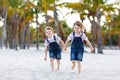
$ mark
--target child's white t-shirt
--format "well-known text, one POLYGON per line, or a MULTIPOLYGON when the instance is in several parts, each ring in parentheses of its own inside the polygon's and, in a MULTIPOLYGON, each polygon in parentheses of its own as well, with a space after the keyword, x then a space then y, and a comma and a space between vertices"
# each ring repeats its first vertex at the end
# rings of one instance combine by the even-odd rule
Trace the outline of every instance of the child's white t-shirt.
POLYGON ((54 35, 53 34, 51 38, 48 38, 48 41, 47 41, 47 39, 45 39, 45 46, 48 46, 50 42, 55 42, 56 41, 58 44, 61 44, 59 42, 61 38, 57 34, 54 34, 54 35), (55 39, 54 39, 54 36, 55 36, 55 39), (56 40, 55 39, 56 39, 56 40), (49 42, 48 42, 49 41, 49 42))
POLYGON ((76 37, 81 37, 82 39, 83 42, 84 40, 87 41, 88 39, 88 37, 84 34, 86 33, 82 32, 80 34, 76 34, 76 32, 74 36, 73 33, 74 32, 71 32, 67 39, 73 41, 73 38, 76 37), (81 36, 81 35, 82 35, 83 36, 81 36))

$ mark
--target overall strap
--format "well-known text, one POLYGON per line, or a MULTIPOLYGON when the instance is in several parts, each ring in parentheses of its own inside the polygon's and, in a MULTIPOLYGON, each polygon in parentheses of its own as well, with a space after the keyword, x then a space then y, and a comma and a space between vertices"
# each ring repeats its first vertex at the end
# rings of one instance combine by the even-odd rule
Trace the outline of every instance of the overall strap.
POLYGON ((73 32, 73 36, 75 37, 75 32, 73 32))
MULTIPOLYGON (((48 36, 46 39, 49 44, 50 41, 48 40, 48 36)), ((53 36, 55 41, 56 41, 56 39, 55 35, 53 36)))
POLYGON ((56 41, 56 39, 55 35, 53 36, 55 41, 56 41))
MULTIPOLYGON (((75 37, 75 32, 73 32, 73 36, 75 37)), ((80 36, 84 35, 83 34, 83 33, 82 31, 80 36)))
POLYGON ((49 44, 48 36, 46 39, 49 44))

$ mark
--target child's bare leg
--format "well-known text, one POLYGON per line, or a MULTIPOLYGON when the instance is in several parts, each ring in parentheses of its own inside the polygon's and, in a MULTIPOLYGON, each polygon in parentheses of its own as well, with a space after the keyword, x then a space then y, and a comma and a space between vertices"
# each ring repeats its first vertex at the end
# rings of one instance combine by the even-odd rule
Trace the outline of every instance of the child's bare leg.
POLYGON ((50 60, 52 72, 54 71, 54 59, 52 57, 50 60))
POLYGON ((57 60, 57 70, 61 69, 60 68, 60 60, 57 60))
POLYGON ((72 68, 71 66, 72 70, 75 68, 75 61, 72 61, 72 68))
POLYGON ((81 62, 79 61, 77 61, 78 69, 78 74, 80 74, 81 68, 81 62))

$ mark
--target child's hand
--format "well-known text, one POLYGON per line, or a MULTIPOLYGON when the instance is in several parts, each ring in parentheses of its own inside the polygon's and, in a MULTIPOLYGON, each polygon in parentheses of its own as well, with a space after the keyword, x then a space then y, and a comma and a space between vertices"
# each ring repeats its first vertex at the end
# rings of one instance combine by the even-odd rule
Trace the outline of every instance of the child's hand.
POLYGON ((64 51, 67 51, 67 48, 64 48, 64 51))
POLYGON ((63 49, 65 51, 67 51, 67 49, 65 45, 63 49))
POLYGON ((67 48, 64 48, 64 51, 67 51, 67 48))

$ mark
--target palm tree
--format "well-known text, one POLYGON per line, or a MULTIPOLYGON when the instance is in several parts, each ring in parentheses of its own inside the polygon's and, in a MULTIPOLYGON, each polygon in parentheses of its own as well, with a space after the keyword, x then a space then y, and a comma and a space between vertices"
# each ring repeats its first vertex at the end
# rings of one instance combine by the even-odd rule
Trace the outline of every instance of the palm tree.
POLYGON ((85 19, 85 16, 87 16, 91 24, 91 28, 92 40, 92 44, 95 49, 95 44, 96 40, 95 42, 96 38, 96 28, 95 15, 96 14, 94 10, 89 6, 91 4, 89 1, 87 2, 88 1, 84 2, 79 1, 81 2, 69 3, 67 3, 66 7, 71 8, 73 9, 71 13, 76 13, 76 12, 80 14, 80 19, 81 17, 82 23, 85 19))
MULTIPOLYGON (((114 3, 111 4, 106 4, 106 1, 103 0, 93 0, 93 1, 91 1, 91 6, 90 7, 91 7, 91 10, 88 11, 91 12, 91 10, 94 12, 92 16, 94 16, 93 18, 95 18, 96 17, 97 18, 96 24, 97 23, 97 37, 98 39, 97 39, 98 41, 97 42, 98 45, 97 46, 98 53, 103 53, 102 49, 103 47, 102 47, 101 28, 100 28, 101 17, 102 17, 102 15, 104 15, 105 13, 108 13, 108 12, 114 12, 115 8, 113 6, 114 3), (93 9, 93 10, 92 9, 93 9)), ((83 0, 85 4, 86 0, 83 0)), ((87 1, 88 3, 90 0, 87 1)), ((106 16, 105 17, 106 17, 106 16)))
POLYGON ((60 24, 58 20, 58 15, 57 10, 58 12, 57 7, 58 7, 62 5, 63 4, 56 4, 57 1, 60 1, 58 0, 39 0, 38 3, 38 7, 40 10, 40 12, 41 10, 43 14, 44 12, 46 22, 46 26, 50 24, 49 21, 50 19, 54 19, 54 25, 55 23, 54 27, 55 25, 55 29, 58 35, 62 37, 64 41, 64 35, 61 28, 60 24), (46 13, 49 11, 53 11, 54 15, 54 18, 52 18, 46 13))
MULTIPOLYGON (((8 35, 7 33, 9 40, 9 46, 11 49, 15 49, 18 50, 18 46, 21 46, 19 47, 25 49, 26 43, 26 37, 28 33, 28 35, 30 34, 29 31, 29 20, 30 22, 33 18, 33 14, 31 10, 31 4, 28 3, 28 2, 21 0, 8 0, 9 5, 8 10, 8 14, 9 12, 7 19, 7 27, 8 35)), ((28 39, 27 38, 28 42, 29 42, 29 39, 28 39)), ((29 43, 27 44, 29 45, 29 43)), ((29 35, 28 37, 29 38, 29 35)))
POLYGON ((119 12, 120 13, 119 9, 117 9, 118 13, 118 14, 115 14, 111 16, 111 14, 108 14, 108 15, 107 19, 106 17, 109 30, 110 38, 109 40, 111 43, 110 45, 112 45, 112 42, 111 35, 113 34, 117 34, 118 36, 118 45, 120 48, 120 34, 119 36, 120 32, 119 33, 120 29, 120 16, 119 12), (110 19, 110 20, 109 21, 109 19, 110 19))
MULTIPOLYGON (((40 13, 44 13, 45 14, 46 26, 49 25, 48 20, 48 14, 47 16, 48 7, 51 7, 49 5, 51 4, 47 3, 51 1, 52 0, 40 0, 36 1, 36 5, 35 3, 33 7, 35 9, 33 10, 35 15, 35 17, 37 26, 36 31, 36 43, 37 41, 36 46, 38 50, 39 48, 39 29, 40 27, 41 29, 40 24, 38 20, 38 16, 39 18, 38 14, 40 13)), ((42 30, 41 34, 43 32, 42 30)), ((34 1, 33 0, 33 2, 34 2, 34 1)))
POLYGON ((50 5, 55 1, 53 0, 38 0, 37 7, 37 9, 39 9, 41 13, 45 13, 44 14, 46 25, 47 27, 49 24, 49 18, 50 18, 47 12, 50 10, 53 10, 53 7, 50 5))
POLYGON ((100 27, 101 17, 104 13, 105 12, 109 12, 114 10, 113 4, 105 4, 107 3, 103 1, 105 0, 83 0, 78 3, 70 3, 66 5, 68 6, 66 7, 71 8, 79 13, 81 14, 79 15, 82 15, 84 19, 84 16, 87 16, 91 23, 91 30, 93 34, 92 33, 92 38, 93 44, 95 42, 94 39, 94 35, 96 34, 98 38, 97 39, 98 41, 97 42, 98 46, 97 47, 98 53, 103 53, 102 48, 101 32, 100 27), (94 33, 94 28, 95 30, 97 27, 97 30, 96 31, 98 32, 97 35, 95 31, 94 33), (98 20, 95 19, 96 17, 97 19, 98 20))
POLYGON ((19 44, 21 49, 25 49, 27 45, 28 50, 29 49, 30 43, 30 21, 31 23, 34 17, 32 16, 34 15, 33 8, 34 5, 28 1, 27 1, 23 4, 25 5, 22 5, 20 9, 20 14, 19 12, 20 16, 20 20, 19 31, 19 37, 20 35, 19 40, 19 44))
POLYGON ((55 29, 57 33, 62 39, 64 42, 65 40, 65 36, 64 36, 62 28, 58 20, 58 15, 57 11, 59 10, 56 8, 60 6, 64 4, 56 4, 57 1, 60 1, 58 0, 54 0, 54 12, 53 10, 54 16, 54 21, 55 29))
MULTIPOLYGON (((47 13, 49 5, 48 2, 50 1, 46 0, 38 0, 37 2, 37 6, 36 4, 35 9, 36 18, 37 28, 36 36, 37 42, 37 49, 39 49, 39 29, 42 30, 41 27, 40 28, 40 23, 38 21, 38 14, 40 13, 44 13, 45 14, 46 26, 49 25, 48 21, 48 17, 47 13), (38 26, 39 26, 39 27, 38 28, 38 26)), ((42 32, 43 32, 44 31, 42 31, 42 32)))
POLYGON ((18 50, 18 32, 20 19, 19 14, 19 9, 23 2, 23 0, 8 0, 9 7, 8 10, 9 12, 8 17, 8 21, 7 19, 8 24, 12 25, 10 26, 8 26, 8 28, 10 31, 9 30, 10 34, 11 37, 9 37, 10 39, 9 38, 10 42, 9 40, 10 48, 14 48, 14 49, 18 50))

